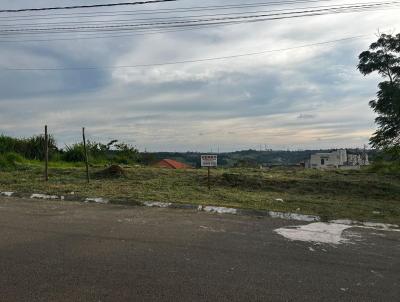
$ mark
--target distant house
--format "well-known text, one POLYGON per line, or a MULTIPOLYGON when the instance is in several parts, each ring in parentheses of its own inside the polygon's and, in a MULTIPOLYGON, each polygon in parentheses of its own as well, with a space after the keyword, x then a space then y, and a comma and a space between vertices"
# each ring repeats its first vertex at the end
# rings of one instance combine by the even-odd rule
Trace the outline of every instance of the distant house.
POLYGON ((154 164, 154 167, 166 168, 171 169, 188 169, 192 168, 192 167, 184 163, 179 162, 171 159, 164 159, 154 164))
POLYGON ((347 151, 345 150, 339 150, 329 153, 320 153, 312 154, 310 160, 311 169, 312 168, 330 168, 328 167, 337 168, 346 164, 347 158, 347 151))
POLYGON ((369 164, 368 158, 368 154, 348 154, 346 149, 342 149, 334 151, 328 153, 320 153, 312 154, 309 160, 305 162, 305 167, 308 168, 322 169, 331 168, 347 168, 364 166, 369 164))
POLYGON ((363 155, 361 154, 348 154, 348 158, 347 162, 348 166, 356 166, 369 165, 368 155, 367 154, 363 155))

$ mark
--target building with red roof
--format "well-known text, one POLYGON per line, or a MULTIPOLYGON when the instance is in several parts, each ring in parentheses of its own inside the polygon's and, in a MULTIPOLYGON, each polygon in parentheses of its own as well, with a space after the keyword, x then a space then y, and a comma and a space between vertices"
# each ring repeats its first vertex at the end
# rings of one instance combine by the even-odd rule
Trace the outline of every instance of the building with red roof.
POLYGON ((179 162, 171 159, 164 159, 153 165, 156 167, 172 169, 188 169, 192 168, 192 167, 184 163, 179 162))

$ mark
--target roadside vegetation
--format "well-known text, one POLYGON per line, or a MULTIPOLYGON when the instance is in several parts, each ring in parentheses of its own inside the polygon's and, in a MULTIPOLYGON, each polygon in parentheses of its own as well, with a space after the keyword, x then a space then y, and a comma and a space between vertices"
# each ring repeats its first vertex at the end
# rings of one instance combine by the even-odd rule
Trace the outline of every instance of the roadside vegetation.
MULTIPOLYGON (((35 164, 44 158, 44 135, 33 136, 29 138, 15 138, 3 135, 0 135, 0 168, 14 168, 19 166, 21 168, 26 165, 35 164)), ((132 146, 117 140, 113 140, 106 144, 88 141, 87 144, 88 153, 92 164, 133 164, 140 162, 140 156, 138 150, 132 146)), ((71 145, 67 145, 62 149, 57 147, 56 140, 50 134, 49 139, 49 160, 60 166, 73 166, 84 161, 84 150, 83 143, 76 143, 71 145)))
POLYGON ((157 157, 152 154, 141 154, 133 147, 115 140, 107 144, 91 142, 87 143, 89 151, 91 182, 86 184, 83 145, 78 143, 58 150, 54 138, 50 138, 49 182, 45 182, 43 176, 43 162, 41 162, 43 138, 39 136, 25 139, 16 139, 0 135, 0 191, 10 191, 22 193, 43 193, 61 195, 73 195, 77 198, 94 197, 104 197, 114 202, 134 205, 144 201, 152 201, 210 205, 262 210, 269 210, 320 215, 324 220, 337 219, 349 219, 395 223, 400 223, 400 166, 386 154, 377 156, 374 166, 357 171, 348 171, 336 170, 326 171, 308 170, 298 167, 255 168, 256 165, 241 163, 240 167, 222 167, 211 171, 212 189, 207 189, 207 171, 202 169, 172 170, 150 167, 157 157), (123 173, 116 177, 104 174, 105 168, 116 164, 123 166, 123 173))
POLYGON ((117 178, 108 178, 96 173, 102 170, 103 166, 92 166, 92 179, 88 185, 85 181, 84 165, 60 165, 56 162, 50 162, 50 179, 48 183, 43 181, 43 168, 37 163, 22 165, 16 169, 0 170, 0 191, 13 191, 23 193, 42 193, 64 195, 73 195, 77 197, 105 197, 116 203, 121 202, 134 205, 141 201, 155 201, 211 205, 264 210, 287 211, 296 213, 320 215, 324 220, 344 218, 368 221, 376 221, 400 224, 400 175, 363 171, 326 171, 306 170, 299 168, 277 168, 265 170, 245 168, 217 169, 212 171, 212 189, 207 191, 207 171, 201 169, 179 170, 171 170, 139 166, 135 167, 124 166, 125 176, 117 178))

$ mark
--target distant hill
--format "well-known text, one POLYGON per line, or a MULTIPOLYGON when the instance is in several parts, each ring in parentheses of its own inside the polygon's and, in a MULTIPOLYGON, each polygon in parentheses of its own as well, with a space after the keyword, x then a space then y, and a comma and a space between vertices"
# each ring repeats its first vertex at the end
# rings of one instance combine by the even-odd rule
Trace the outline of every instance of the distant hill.
MULTIPOLYGON (((300 162, 310 158, 310 155, 319 152, 330 152, 334 149, 322 150, 287 151, 280 150, 260 151, 249 149, 251 150, 247 150, 218 154, 218 162, 220 166, 228 167, 243 166, 276 165, 281 165, 286 166, 299 164, 300 162)), ((172 159, 186 163, 195 167, 200 167, 200 156, 208 153, 184 152, 157 152, 155 153, 143 153, 143 155, 155 161, 167 158, 172 159)), ((371 160, 375 157, 377 151, 373 150, 366 150, 371 160)), ((362 153, 363 151, 359 149, 346 149, 351 153, 362 153)))

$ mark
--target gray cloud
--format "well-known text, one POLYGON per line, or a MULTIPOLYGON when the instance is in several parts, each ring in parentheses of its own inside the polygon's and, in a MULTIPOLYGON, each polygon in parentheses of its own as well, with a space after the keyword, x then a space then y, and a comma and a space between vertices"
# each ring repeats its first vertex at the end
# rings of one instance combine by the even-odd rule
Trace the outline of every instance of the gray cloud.
POLYGON ((316 118, 316 115, 312 114, 302 113, 298 115, 297 118, 298 119, 312 119, 316 118))
MULTIPOLYGON (((395 10, 356 15, 359 21, 349 31, 349 25, 354 23, 354 14, 240 25, 193 31, 108 39, 0 44, 0 132, 12 135, 27 136, 41 131, 46 122, 62 145, 79 139, 80 126, 86 126, 90 138, 101 140, 116 138, 128 141, 148 150, 208 150, 219 145, 224 150, 247 148, 263 144, 276 148, 318 148, 344 146, 362 146, 374 130, 374 115, 367 102, 374 98, 378 77, 362 77, 356 70, 357 57, 375 38, 372 34, 369 38, 256 56, 226 60, 141 68, 134 68, 50 71, 8 71, 7 67, 62 67, 131 65, 222 56, 312 43, 354 35, 374 33, 378 27, 383 28, 399 26, 395 10)), ((32 6, 31 1, 5 1, 4 7, 32 6)), ((35 6, 66 4, 65 0, 35 2, 35 6)), ((199 5, 196 0, 187 1, 186 6, 199 5)), ((200 4, 205 5, 217 2, 208 1, 200 4)), ((217 3, 228 4, 222 0, 217 3)))

